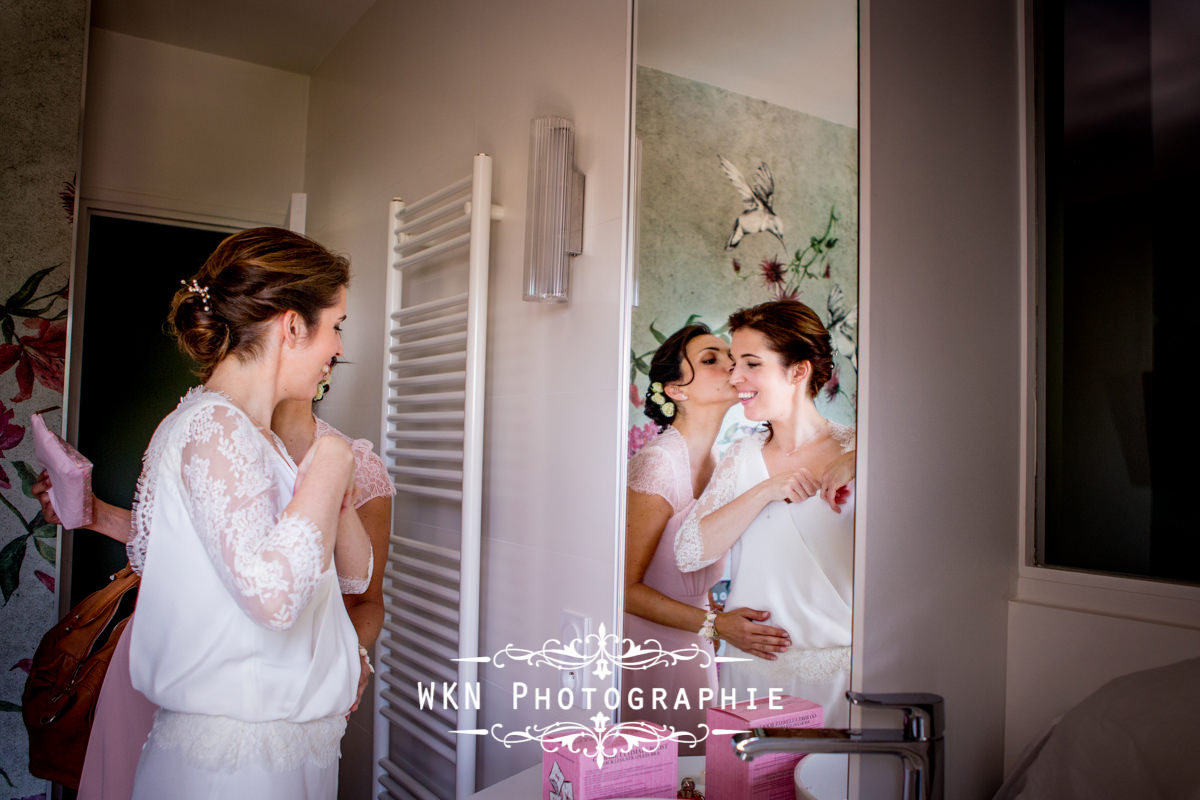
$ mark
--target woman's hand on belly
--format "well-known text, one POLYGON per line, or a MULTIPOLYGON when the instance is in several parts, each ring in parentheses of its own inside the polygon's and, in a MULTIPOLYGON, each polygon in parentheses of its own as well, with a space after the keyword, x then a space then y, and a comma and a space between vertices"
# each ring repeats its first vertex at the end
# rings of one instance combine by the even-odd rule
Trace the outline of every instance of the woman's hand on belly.
POLYGON ((776 660, 776 653, 784 652, 791 644, 790 637, 786 631, 774 626, 763 624, 770 616, 770 612, 742 607, 718 614, 715 623, 717 636, 743 651, 767 660, 776 660))

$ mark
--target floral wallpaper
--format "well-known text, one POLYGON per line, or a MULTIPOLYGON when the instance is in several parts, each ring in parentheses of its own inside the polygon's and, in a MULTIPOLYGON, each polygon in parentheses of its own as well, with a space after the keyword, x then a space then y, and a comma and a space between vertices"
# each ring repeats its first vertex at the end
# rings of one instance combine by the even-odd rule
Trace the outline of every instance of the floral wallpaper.
MULTIPOLYGON (((48 4, 37 0, 13 0, 0 4, 0 108, 6 109, 0 130, 0 348, 0 524, 0 798, 31 800, 46 796, 49 784, 28 774, 27 738, 19 710, 31 657, 43 633, 56 621, 57 527, 45 524, 29 489, 38 471, 29 430, 31 413, 61 406, 65 367, 69 274, 73 239, 74 179, 77 169, 86 29, 86 1, 74 0, 48 4)), ((61 422, 61 411, 46 416, 52 429, 61 422)))
MULTIPOLYGON (((632 315, 629 456, 654 435, 657 429, 641 412, 648 383, 647 372, 655 349, 670 333, 698 319, 722 335, 731 311, 771 299, 796 298, 813 308, 829 328, 837 356, 834 375, 817 400, 823 414, 846 425, 855 423, 857 382, 858 204, 857 129, 647 67, 637 68, 636 132, 640 143, 637 249, 638 304, 632 315)), ((746 424, 736 405, 727 418, 726 443, 746 424)))
MULTIPOLYGON (((31 541, 51 572, 56 568, 56 526, 44 524, 39 512, 29 520, 6 494, 16 486, 25 497, 32 498, 30 487, 40 470, 36 463, 15 459, 8 462, 15 472, 12 478, 5 466, 6 451, 17 449, 25 440, 26 426, 13 422, 19 409, 22 413, 22 421, 27 420, 30 412, 24 405, 33 398, 35 384, 50 390, 61 400, 65 364, 67 283, 64 276, 58 276, 62 287, 38 294, 42 282, 55 268, 36 271, 0 307, 0 386, 11 386, 15 381, 16 392, 6 400, 0 395, 0 501, 12 514, 20 527, 16 536, 6 541, 0 549, 0 592, 6 604, 19 587, 23 562, 31 541), (17 329, 17 318, 28 335, 22 335, 17 329)), ((39 569, 34 573, 53 593, 54 578, 39 569)))
MULTIPOLYGON (((28 432, 31 413, 61 406, 65 365, 67 297, 67 270, 60 266, 33 271, 0 305, 0 506, 0 624, 5 632, 0 648, 0 666, 4 671, 0 684, 0 710, 5 739, 0 755, 0 786, 16 790, 15 779, 26 771, 25 731, 19 715, 21 695, 33 652, 43 634, 54 622, 57 564, 58 526, 46 523, 30 489, 39 471, 28 432), (46 291, 45 284, 52 282, 54 287, 46 291)), ((60 417, 49 413, 49 424, 53 429, 60 417)))

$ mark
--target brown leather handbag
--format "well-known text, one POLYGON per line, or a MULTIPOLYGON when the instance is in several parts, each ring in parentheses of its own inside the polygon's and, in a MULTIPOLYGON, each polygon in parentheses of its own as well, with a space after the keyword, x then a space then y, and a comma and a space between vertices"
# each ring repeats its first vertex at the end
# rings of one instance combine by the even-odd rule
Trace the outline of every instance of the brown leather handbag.
POLYGON ((29 737, 29 770, 32 775, 74 788, 78 786, 97 701, 105 673, 128 617, 120 618, 119 613, 130 608, 125 596, 132 600, 139 581, 138 575, 128 565, 111 577, 107 585, 86 597, 43 637, 36 651, 23 694, 22 713, 29 737))

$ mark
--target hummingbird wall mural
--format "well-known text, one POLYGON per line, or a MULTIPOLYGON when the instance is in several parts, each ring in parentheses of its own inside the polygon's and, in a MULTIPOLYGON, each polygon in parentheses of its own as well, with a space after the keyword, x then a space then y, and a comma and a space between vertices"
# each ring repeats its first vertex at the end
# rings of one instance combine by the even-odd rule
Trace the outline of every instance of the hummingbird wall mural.
MULTIPOLYGON (((794 298, 812 307, 825 322, 836 351, 835 372, 818 399, 823 414, 841 423, 855 425, 857 386, 858 204, 857 129, 690 79, 640 65, 637 76, 636 130, 641 142, 637 244, 638 305, 632 313, 629 453, 634 451, 657 431, 640 410, 651 356, 665 337, 691 321, 703 321, 721 336, 731 311, 771 299, 794 298)), ((728 420, 724 442, 733 439, 745 421, 728 420)))
POLYGON ((722 155, 717 154, 722 169, 742 199, 743 209, 733 223, 733 229, 724 249, 730 250, 736 248, 745 236, 761 233, 772 234, 785 248, 782 223, 772 208, 772 201, 775 189, 773 176, 767 163, 760 161, 753 174, 752 182, 748 183, 735 165, 722 155))

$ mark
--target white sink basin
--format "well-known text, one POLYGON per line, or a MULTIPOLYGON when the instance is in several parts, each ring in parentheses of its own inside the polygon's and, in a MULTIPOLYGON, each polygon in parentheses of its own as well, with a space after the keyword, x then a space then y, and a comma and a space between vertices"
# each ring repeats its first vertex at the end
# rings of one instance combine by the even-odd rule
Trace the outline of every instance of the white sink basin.
POLYGON ((797 800, 846 800, 848 793, 847 785, 848 773, 848 756, 843 754, 810 754, 800 761, 795 768, 794 777, 797 800))

